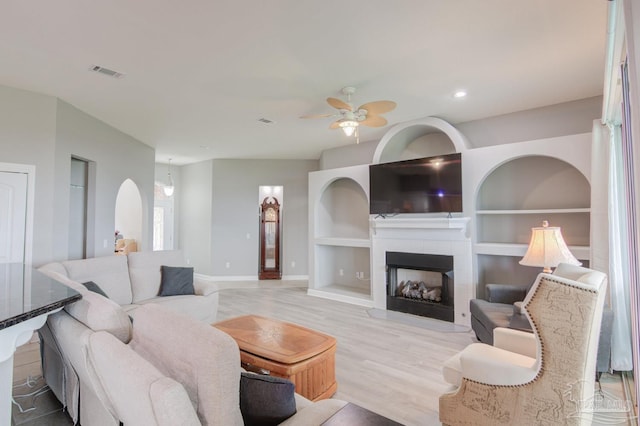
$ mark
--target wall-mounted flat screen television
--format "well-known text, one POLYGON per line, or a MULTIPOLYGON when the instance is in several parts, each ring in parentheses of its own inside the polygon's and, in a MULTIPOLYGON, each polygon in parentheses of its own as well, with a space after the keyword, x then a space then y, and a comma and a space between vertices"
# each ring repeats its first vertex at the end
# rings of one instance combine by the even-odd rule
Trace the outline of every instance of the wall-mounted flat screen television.
POLYGON ((389 163, 370 165, 369 169, 370 185, 370 214, 391 215, 403 213, 413 213, 462 212, 462 182, 461 153, 444 155, 389 163))

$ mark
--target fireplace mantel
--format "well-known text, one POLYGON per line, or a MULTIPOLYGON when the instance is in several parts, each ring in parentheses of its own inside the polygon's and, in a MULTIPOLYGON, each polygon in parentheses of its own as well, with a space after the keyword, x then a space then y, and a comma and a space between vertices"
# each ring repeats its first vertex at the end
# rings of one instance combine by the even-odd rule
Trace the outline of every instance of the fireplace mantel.
POLYGON ((370 219, 371 228, 374 233, 378 230, 383 229, 446 229, 459 230, 466 234, 470 220, 468 217, 451 218, 441 217, 432 218, 426 217, 416 218, 390 217, 384 218, 380 217, 370 219))
POLYGON ((454 323, 462 325, 470 325, 470 318, 468 308, 470 299, 474 293, 472 275, 472 247, 469 232, 470 218, 466 217, 447 218, 443 217, 407 217, 375 218, 371 217, 370 221, 371 239, 371 282, 374 307, 386 310, 386 253, 390 251, 423 254, 446 255, 453 256, 454 260, 455 290, 455 306, 454 323))

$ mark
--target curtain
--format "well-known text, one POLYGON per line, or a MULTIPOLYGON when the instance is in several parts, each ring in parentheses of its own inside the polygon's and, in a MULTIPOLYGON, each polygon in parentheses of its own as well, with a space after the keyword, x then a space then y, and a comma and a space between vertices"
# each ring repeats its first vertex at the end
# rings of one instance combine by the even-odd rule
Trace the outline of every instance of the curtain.
POLYGON ((623 155, 621 129, 621 125, 609 125, 610 135, 609 200, 609 281, 611 305, 614 315, 612 335, 611 362, 611 370, 628 371, 633 369, 632 361, 631 322, 629 297, 630 293, 629 259, 628 240, 628 213, 625 192, 625 176, 623 164, 623 155))

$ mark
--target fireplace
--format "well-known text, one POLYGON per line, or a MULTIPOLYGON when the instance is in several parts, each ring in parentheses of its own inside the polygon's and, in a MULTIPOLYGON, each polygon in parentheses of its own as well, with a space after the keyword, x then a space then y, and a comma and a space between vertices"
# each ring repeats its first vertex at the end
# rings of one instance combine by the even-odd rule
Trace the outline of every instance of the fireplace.
POLYGON ((397 252, 386 252, 387 298, 386 309, 447 321, 454 322, 454 256, 397 252))

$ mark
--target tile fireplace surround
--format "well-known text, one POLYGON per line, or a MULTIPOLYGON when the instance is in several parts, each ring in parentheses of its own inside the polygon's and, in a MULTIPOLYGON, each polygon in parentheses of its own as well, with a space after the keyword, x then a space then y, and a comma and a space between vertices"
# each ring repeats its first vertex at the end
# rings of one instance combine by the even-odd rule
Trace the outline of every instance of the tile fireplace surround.
POLYGON ((474 295, 472 272, 472 246, 468 227, 470 219, 465 217, 459 218, 394 218, 375 218, 370 220, 371 234, 371 272, 372 292, 374 307, 380 309, 386 309, 386 252, 399 252, 453 256, 455 284, 454 297, 454 324, 470 326, 469 301, 474 295))

